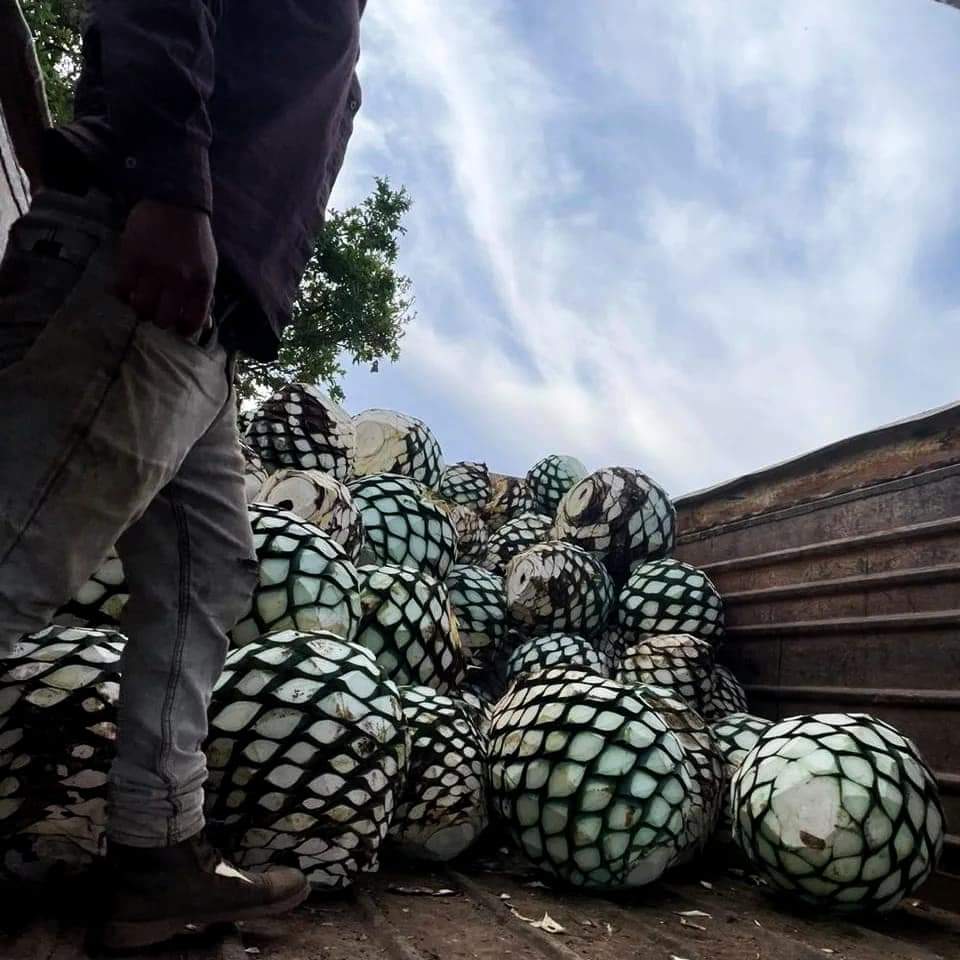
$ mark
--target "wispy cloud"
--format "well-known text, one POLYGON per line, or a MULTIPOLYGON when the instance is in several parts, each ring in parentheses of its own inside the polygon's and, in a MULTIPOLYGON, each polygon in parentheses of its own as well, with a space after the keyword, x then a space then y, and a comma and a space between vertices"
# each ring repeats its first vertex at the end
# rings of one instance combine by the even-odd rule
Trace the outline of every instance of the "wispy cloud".
POLYGON ((951 78, 960 50, 960 17, 946 7, 918 1, 856 0, 803 4, 604 1, 520 5, 452 0, 398 0, 370 7, 365 22, 365 108, 335 202, 351 202, 377 173, 407 183, 415 200, 402 266, 415 280, 419 311, 398 364, 375 376, 357 370, 347 380, 349 403, 405 408, 433 424, 449 457, 485 458, 498 468, 520 472, 545 452, 571 452, 591 464, 631 463, 653 472, 677 494, 951 398, 960 284, 948 251, 960 193, 960 115, 951 78))

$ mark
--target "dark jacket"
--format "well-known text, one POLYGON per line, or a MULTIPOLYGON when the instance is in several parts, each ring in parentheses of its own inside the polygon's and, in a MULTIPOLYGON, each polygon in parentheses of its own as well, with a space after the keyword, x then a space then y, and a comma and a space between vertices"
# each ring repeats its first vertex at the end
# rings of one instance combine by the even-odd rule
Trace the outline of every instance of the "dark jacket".
POLYGON ((53 132, 53 142, 80 150, 100 176, 130 200, 150 198, 209 211, 222 266, 218 290, 240 290, 240 307, 230 318, 236 345, 258 360, 273 358, 346 148, 361 92, 354 72, 359 50, 359 21, 366 0, 94 0, 91 24, 85 35, 83 71, 77 94, 75 121, 53 132))

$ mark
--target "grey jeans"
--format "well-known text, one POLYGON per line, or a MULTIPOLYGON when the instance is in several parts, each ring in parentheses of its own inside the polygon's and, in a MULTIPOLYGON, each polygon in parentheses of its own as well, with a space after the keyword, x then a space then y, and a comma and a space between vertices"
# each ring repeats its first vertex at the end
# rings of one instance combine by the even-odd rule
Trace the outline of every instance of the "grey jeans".
POLYGON ((108 835, 120 844, 163 847, 192 836, 203 827, 204 742, 211 690, 221 671, 227 647, 226 633, 249 606, 256 565, 246 505, 231 380, 232 360, 213 336, 204 346, 139 320, 112 292, 122 216, 109 198, 96 192, 81 197, 49 191, 38 195, 30 212, 14 225, 0 275, 0 656, 6 655, 20 636, 44 627, 117 544, 131 590, 121 629, 128 639, 123 660, 117 756, 111 772, 108 835))

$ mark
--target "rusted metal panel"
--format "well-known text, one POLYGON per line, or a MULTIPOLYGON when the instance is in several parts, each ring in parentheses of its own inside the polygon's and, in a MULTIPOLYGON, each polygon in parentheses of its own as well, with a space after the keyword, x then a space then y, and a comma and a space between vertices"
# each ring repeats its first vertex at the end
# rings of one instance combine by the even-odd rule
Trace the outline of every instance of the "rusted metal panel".
MULTIPOLYGON (((960 404, 877 430, 677 501, 680 531, 677 555, 706 569, 726 597, 729 638, 722 656, 747 686, 752 710, 772 718, 822 711, 863 711, 889 721, 913 738, 939 777, 952 838, 960 834, 960 490, 960 404)), ((960 849, 952 842, 944 864, 947 872, 960 872, 960 849)), ((960 903, 960 880, 950 888, 960 903)))
POLYGON ((729 626, 796 621, 816 610, 816 616, 830 619, 895 615, 905 610, 913 613, 941 611, 950 604, 957 603, 960 590, 960 567, 952 564, 934 567, 918 568, 810 581, 725 593, 726 621, 729 626))
POLYGON ((681 525, 685 553, 692 561, 702 565, 738 557, 850 538, 925 522, 940 521, 960 515, 960 464, 878 483, 870 487, 792 507, 782 507, 763 515, 734 520, 707 530, 691 527, 695 519, 686 506, 686 498, 681 499, 682 510, 681 525))
POLYGON ((687 531, 701 530, 850 491, 860 490, 885 481, 960 463, 960 407, 959 403, 913 418, 885 426, 827 446, 794 459, 683 498, 687 531))
MULTIPOLYGON (((767 552, 709 564, 712 580, 727 594, 739 591, 823 580, 828 578, 888 572, 918 567, 960 563, 960 516, 941 520, 898 527, 873 533, 767 552)), ((689 543, 683 549, 689 554, 689 543)))
POLYGON ((825 631, 788 634, 784 637, 770 636, 765 629, 745 635, 738 629, 731 630, 729 642, 723 651, 723 658, 744 683, 773 685, 794 684, 817 686, 866 686, 875 688, 924 690, 941 689, 947 681, 955 681, 959 656, 956 627, 947 629, 903 630, 880 633, 861 633, 825 631))

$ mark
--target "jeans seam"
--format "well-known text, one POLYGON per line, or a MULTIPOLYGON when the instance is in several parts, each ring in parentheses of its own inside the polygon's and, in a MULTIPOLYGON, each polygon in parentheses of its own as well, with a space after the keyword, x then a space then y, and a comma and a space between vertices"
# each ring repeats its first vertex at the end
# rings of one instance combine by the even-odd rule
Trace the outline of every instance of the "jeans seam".
POLYGON ((120 378, 123 365, 130 352, 137 330, 135 325, 128 337, 116 364, 94 408, 85 422, 76 424, 72 431, 72 441, 67 444, 63 455, 38 492, 36 503, 24 521, 23 525, 0 558, 0 568, 4 565, 21 542, 50 496, 54 486, 73 457, 81 443, 85 440, 103 409, 108 396, 120 378))
POLYGON ((190 607, 191 558, 189 529, 185 510, 182 504, 174 499, 172 507, 177 534, 179 575, 178 590, 178 611, 174 655, 161 714, 161 738, 158 771, 168 786, 174 814, 167 824, 167 843, 172 844, 179 842, 180 837, 176 835, 181 829, 183 813, 182 803, 176 794, 176 782, 169 761, 173 740, 173 715, 177 691, 182 671, 183 658, 190 607))

